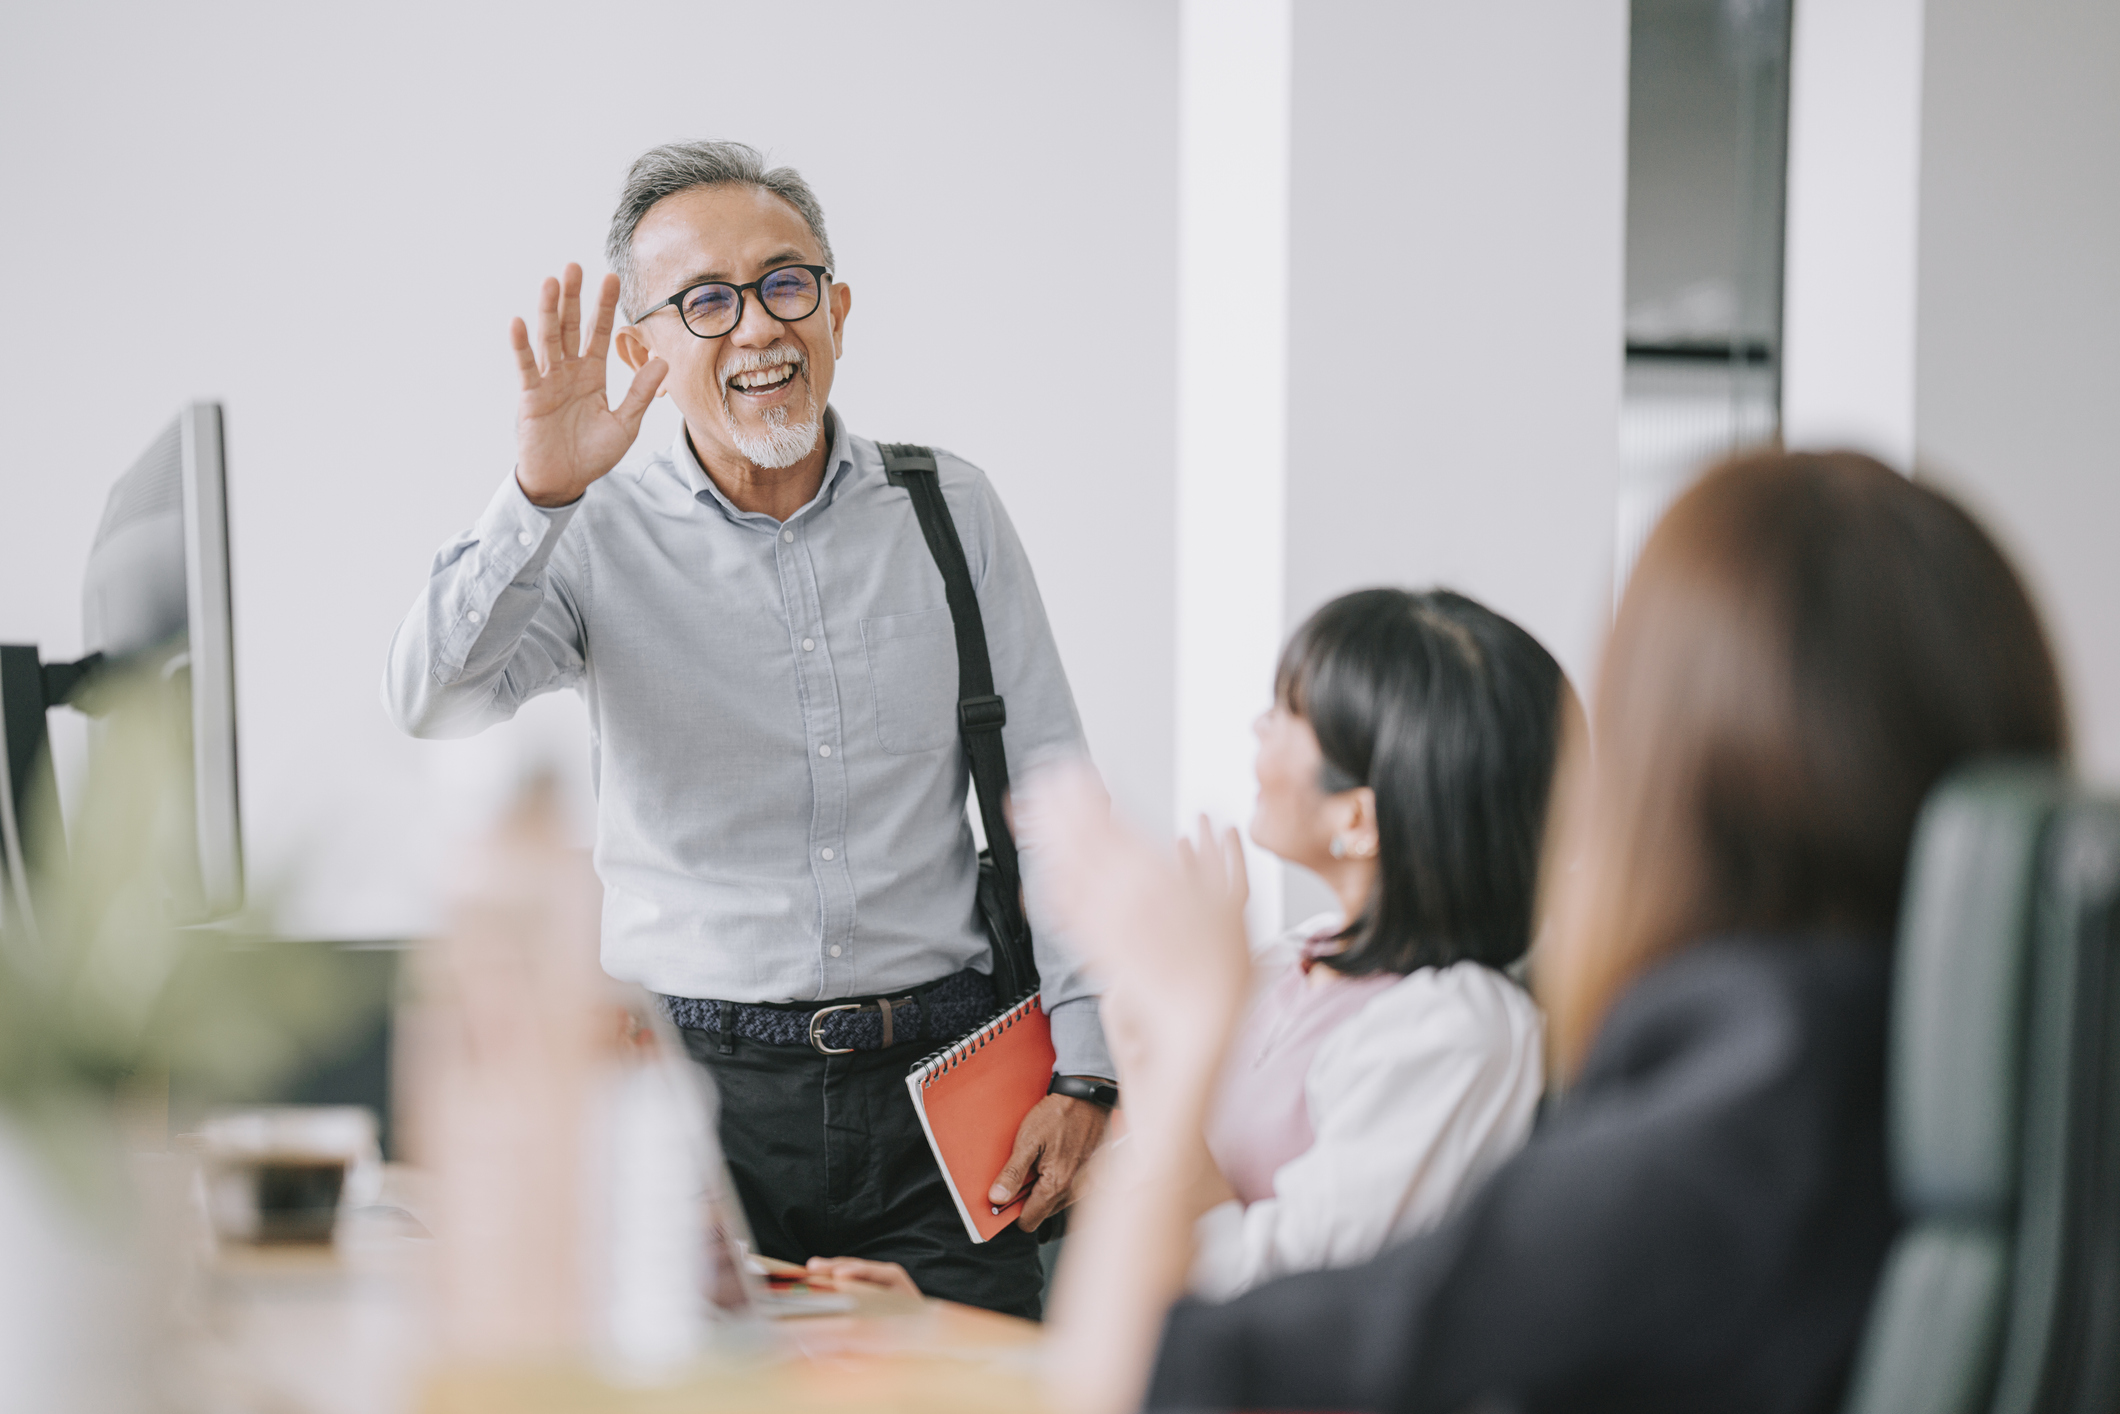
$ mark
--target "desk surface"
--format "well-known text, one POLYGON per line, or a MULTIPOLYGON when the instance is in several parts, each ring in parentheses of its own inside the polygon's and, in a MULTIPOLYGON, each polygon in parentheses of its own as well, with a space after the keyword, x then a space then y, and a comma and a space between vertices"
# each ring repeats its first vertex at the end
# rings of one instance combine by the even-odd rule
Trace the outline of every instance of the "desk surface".
POLYGON ((842 1411, 918 1414, 1032 1414, 1044 1407, 1035 1370, 1037 1328, 1028 1322, 950 1303, 930 1301, 881 1312, 777 1320, 770 1325, 769 1350, 727 1357, 676 1383, 653 1389, 617 1389, 582 1370, 440 1371, 426 1382, 418 1414, 695 1414, 773 1409, 778 1414, 838 1414, 842 1411))
POLYGON ((191 1328, 180 1332, 178 1406, 229 1414, 663 1414, 770 1409, 795 1414, 847 1411, 1032 1414, 1044 1407, 1037 1374, 1038 1326, 1028 1322, 950 1303, 887 1295, 864 1300, 852 1314, 780 1318, 731 1329, 722 1348, 674 1381, 631 1389, 602 1378, 587 1363, 483 1369, 437 1367, 427 1336, 422 1276, 432 1244, 410 1219, 375 1215, 343 1224, 336 1249, 229 1249, 203 1269, 191 1328))

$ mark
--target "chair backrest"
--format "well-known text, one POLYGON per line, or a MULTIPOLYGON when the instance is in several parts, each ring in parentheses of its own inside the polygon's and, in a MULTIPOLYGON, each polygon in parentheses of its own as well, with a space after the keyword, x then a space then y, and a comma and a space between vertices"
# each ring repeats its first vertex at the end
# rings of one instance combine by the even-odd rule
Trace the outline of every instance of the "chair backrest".
POLYGON ((2120 1213, 2115 1211, 2120 1125, 2107 1118, 2119 1093, 2120 969, 2113 960, 2114 900, 2120 881, 2120 809, 2074 798, 2063 774, 2048 765, 1988 764, 1954 775, 1927 801, 1915 834, 1896 955, 1888 1087, 1892 1182, 1907 1222, 1885 1264, 1845 1406, 1849 1414, 2023 1414, 2113 1408, 2114 1344, 2120 1337, 2120 1213), (2095 1234, 2103 1255, 2080 1250, 2095 1234))
POLYGON ((2080 798, 2063 807, 2049 830, 2041 887, 2035 905, 2021 1122, 2021 1163, 2010 1314, 1991 1409, 1997 1414, 2107 1414, 2120 1407, 2120 803, 2080 798))

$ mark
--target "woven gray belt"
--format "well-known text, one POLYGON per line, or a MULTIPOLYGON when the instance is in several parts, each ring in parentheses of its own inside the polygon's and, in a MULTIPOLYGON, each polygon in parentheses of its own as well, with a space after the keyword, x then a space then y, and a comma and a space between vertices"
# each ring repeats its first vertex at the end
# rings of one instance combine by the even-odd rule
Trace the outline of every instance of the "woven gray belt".
POLYGON ((827 1003, 743 1004, 710 999, 661 996, 660 1001, 673 1022, 682 1029, 718 1033, 720 1054, 732 1053, 734 1036, 775 1046, 807 1046, 825 1055, 884 1049, 894 1044, 918 1041, 945 1043, 969 1032, 996 1010, 990 977, 967 968, 933 984, 889 997, 856 998, 827 1003))

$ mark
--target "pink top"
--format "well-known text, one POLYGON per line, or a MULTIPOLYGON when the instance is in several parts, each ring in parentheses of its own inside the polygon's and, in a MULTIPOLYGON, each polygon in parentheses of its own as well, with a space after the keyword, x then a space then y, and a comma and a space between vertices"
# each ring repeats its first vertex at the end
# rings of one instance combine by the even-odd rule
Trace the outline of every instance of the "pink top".
POLYGON ((1326 1039, 1380 992, 1404 980, 1394 972, 1341 978, 1313 987, 1307 974, 1319 957, 1337 949, 1333 929, 1313 935, 1302 944, 1298 957, 1261 987, 1230 1051, 1206 1135, 1210 1152, 1239 1199, 1248 1205, 1273 1196, 1275 1171, 1313 1146, 1314 1134, 1306 1097, 1306 1082, 1314 1056, 1326 1039))

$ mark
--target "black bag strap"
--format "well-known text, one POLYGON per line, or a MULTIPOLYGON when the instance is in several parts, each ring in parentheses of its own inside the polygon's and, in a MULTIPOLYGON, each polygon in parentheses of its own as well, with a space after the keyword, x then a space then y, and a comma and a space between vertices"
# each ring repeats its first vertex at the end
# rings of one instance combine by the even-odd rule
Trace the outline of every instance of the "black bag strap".
POLYGON ((1019 857, 1005 813, 1009 779, 1002 733, 1006 720, 1005 702, 995 691, 983 618, 958 532, 941 491, 938 466, 931 448, 907 444, 879 444, 889 482, 907 489, 922 533, 942 578, 955 633, 959 665, 958 718, 997 885, 1002 934, 993 938, 996 990, 1004 1003, 1039 986, 1028 921, 1023 908, 1019 857))

